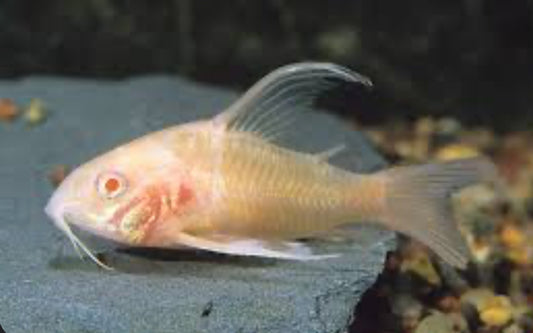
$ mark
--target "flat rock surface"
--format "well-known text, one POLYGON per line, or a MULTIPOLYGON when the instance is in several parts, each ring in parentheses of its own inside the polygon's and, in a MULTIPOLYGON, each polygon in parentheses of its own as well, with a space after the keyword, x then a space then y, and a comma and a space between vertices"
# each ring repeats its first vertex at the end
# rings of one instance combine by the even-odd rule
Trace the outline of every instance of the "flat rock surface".
MULTIPOLYGON (((233 257, 198 251, 125 251, 109 250, 104 253, 106 260, 118 270, 113 272, 103 271, 89 261, 78 259, 67 240, 44 215, 43 208, 53 189, 46 176, 56 164, 77 165, 114 146, 148 132, 181 122, 211 116, 231 103, 237 94, 199 85, 175 78, 154 76, 122 81, 102 81, 47 78, 30 78, 18 81, 0 81, 0 97, 13 99, 20 105, 27 105, 32 97, 41 99, 49 113, 47 121, 31 128, 21 118, 10 124, 0 123, 0 323, 7 332, 217 332, 345 332, 352 319, 355 306, 365 290, 372 284, 381 270, 386 252, 394 242, 392 232, 361 228, 360 235, 364 242, 319 243, 314 246, 345 254, 339 258, 305 263, 233 257)), ((360 134, 346 127, 345 131, 332 130, 327 120, 313 125, 317 130, 299 145, 310 149, 323 148, 326 141, 342 141, 357 145, 358 157, 349 167, 369 172, 383 166, 383 161, 369 147, 360 134)))

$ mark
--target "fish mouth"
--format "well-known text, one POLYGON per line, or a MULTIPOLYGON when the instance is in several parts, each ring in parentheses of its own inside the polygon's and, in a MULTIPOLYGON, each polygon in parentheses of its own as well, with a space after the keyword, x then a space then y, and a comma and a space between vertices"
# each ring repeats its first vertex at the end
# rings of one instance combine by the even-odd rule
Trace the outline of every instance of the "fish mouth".
POLYGON ((73 207, 80 207, 77 204, 55 205, 53 199, 45 208, 46 213, 54 223, 67 237, 73 246, 78 255, 83 259, 82 251, 94 262, 99 266, 107 270, 113 270, 113 268, 105 264, 100 260, 96 256, 73 232, 70 225, 72 220, 73 212, 73 207))

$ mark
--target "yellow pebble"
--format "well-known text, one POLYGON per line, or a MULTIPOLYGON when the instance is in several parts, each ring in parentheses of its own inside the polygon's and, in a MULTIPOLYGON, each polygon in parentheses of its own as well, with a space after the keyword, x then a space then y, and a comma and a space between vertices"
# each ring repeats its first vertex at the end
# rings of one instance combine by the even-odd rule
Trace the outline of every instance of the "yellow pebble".
POLYGON ((30 104, 26 110, 24 115, 25 119, 29 125, 38 125, 38 124, 43 122, 46 118, 46 112, 43 103, 40 99, 31 99, 30 104))
POLYGON ((506 257, 510 260, 516 264, 524 266, 529 264, 531 260, 529 252, 527 247, 523 246, 524 247, 517 247, 509 249, 506 253, 506 257))
POLYGON ((502 242, 506 247, 511 248, 518 248, 523 246, 525 239, 523 233, 520 229, 513 225, 507 225, 502 228, 500 234, 500 238, 502 242))
POLYGON ((494 296, 487 299, 479 305, 478 310, 480 314, 480 318, 486 325, 491 326, 502 326, 509 322, 512 318, 513 310, 510 300, 505 296, 494 296))
POLYGON ((460 144, 451 144, 443 147, 438 150, 435 155, 436 159, 445 161, 457 159, 469 158, 479 156, 480 153, 475 147, 465 144, 458 143, 460 144))
POLYGON ((421 277, 429 283, 429 284, 437 286, 441 285, 441 279, 427 254, 423 252, 418 252, 411 257, 404 260, 401 267, 402 271, 409 271, 421 277))

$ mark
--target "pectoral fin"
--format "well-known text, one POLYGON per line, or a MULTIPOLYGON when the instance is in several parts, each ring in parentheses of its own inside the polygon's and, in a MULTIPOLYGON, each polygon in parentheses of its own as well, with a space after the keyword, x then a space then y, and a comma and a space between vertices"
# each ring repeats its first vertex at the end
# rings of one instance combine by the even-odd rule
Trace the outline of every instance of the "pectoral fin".
POLYGON ((307 261, 308 260, 317 260, 338 257, 338 254, 318 255, 313 254, 310 248, 303 244, 298 242, 287 242, 279 241, 271 242, 263 240, 244 238, 238 238, 226 236, 195 236, 185 233, 181 233, 178 239, 178 243, 184 245, 195 248, 216 252, 234 255, 247 256, 256 256, 260 257, 307 261))

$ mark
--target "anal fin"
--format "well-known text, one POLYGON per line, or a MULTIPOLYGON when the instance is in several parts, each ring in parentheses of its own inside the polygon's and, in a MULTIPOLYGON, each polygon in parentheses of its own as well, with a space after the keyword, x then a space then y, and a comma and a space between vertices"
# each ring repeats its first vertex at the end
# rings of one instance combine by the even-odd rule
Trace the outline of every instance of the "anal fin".
POLYGON ((273 241, 269 241, 247 238, 238 238, 227 236, 216 235, 207 237, 205 236, 196 236, 185 233, 181 233, 177 239, 178 244, 185 245, 189 247, 227 254, 243 256, 252 256, 281 259, 306 261, 311 260, 318 260, 338 257, 338 254, 333 254, 319 255, 313 254, 311 249, 307 246, 299 242, 273 241))

